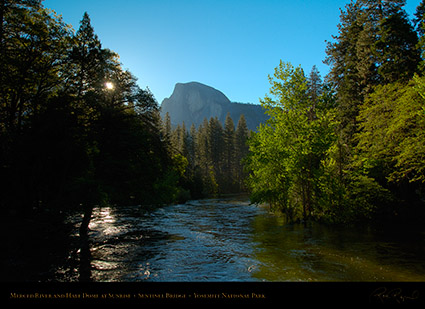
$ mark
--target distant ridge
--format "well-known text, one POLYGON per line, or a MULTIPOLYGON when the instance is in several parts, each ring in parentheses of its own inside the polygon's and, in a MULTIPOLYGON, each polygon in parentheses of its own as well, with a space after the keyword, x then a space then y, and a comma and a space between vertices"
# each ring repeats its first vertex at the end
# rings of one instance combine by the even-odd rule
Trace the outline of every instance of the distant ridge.
POLYGON ((212 117, 217 117, 221 123, 224 123, 227 113, 229 113, 236 126, 241 114, 244 114, 249 130, 256 130, 260 123, 264 123, 269 117, 265 115, 261 106, 252 104, 238 103, 231 102, 222 92, 214 88, 198 82, 190 82, 188 83, 177 83, 172 94, 169 98, 165 98, 161 104, 161 115, 163 119, 167 112, 169 113, 172 125, 182 124, 184 121, 187 128, 194 124, 198 126, 203 122, 204 118, 210 119, 212 117))

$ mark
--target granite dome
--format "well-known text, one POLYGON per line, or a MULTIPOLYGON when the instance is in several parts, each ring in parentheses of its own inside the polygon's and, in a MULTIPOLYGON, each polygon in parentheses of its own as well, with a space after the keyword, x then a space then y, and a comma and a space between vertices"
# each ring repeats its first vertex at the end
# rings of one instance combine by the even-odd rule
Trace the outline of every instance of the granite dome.
POLYGON ((172 125, 177 125, 185 122, 186 127, 190 127, 193 124, 198 127, 205 118, 217 117, 223 124, 228 112, 236 124, 241 114, 244 114, 249 129, 255 130, 260 123, 266 121, 268 117, 264 113, 260 105, 237 103, 232 102, 220 91, 214 88, 198 82, 191 82, 187 83, 177 83, 172 94, 169 98, 164 99, 161 105, 161 115, 163 118, 168 111, 172 125))

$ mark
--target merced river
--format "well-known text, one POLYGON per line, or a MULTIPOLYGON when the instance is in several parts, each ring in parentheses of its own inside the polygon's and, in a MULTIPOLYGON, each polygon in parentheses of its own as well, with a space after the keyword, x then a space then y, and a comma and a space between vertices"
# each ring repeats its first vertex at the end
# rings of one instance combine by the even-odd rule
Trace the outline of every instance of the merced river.
MULTIPOLYGON (((281 217, 272 214, 265 208, 250 204, 249 198, 229 197, 223 198, 198 200, 159 208, 152 211, 144 211, 139 206, 95 208, 90 226, 90 241, 89 276, 96 282, 183 281, 277 281, 282 282, 291 281, 425 281, 425 229, 385 229, 366 227, 343 227, 327 226, 315 223, 304 224, 286 224, 281 217)), ((70 251, 68 260, 56 270, 56 279, 60 281, 77 281, 81 271, 78 260, 81 254, 76 248, 70 251)), ((78 240, 78 227, 82 216, 72 216, 68 219, 75 227, 74 240, 78 240)))

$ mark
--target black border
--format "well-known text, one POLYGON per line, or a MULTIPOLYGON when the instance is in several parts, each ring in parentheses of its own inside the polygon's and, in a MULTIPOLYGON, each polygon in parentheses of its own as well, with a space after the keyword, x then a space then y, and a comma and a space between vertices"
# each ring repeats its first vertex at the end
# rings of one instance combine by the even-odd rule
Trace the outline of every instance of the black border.
POLYGON ((73 305, 82 304, 131 304, 135 305, 154 304, 288 304, 306 305, 329 304, 346 305, 387 304, 425 304, 425 282, 292 282, 288 283, 276 282, 249 282, 243 283, 221 282, 143 282, 139 283, 2 283, 2 302, 10 305, 41 304, 68 304, 73 305))

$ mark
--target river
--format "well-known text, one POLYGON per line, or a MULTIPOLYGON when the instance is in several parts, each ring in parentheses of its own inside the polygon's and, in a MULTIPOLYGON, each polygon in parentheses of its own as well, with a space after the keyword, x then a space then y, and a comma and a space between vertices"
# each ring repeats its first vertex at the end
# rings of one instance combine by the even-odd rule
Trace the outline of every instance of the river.
MULTIPOLYGON (((282 218, 269 213, 267 209, 250 204, 247 198, 219 198, 192 201, 182 204, 167 206, 150 211, 144 211, 139 207, 109 207, 95 208, 90 226, 90 276, 93 281, 108 282, 167 281, 281 281, 425 281, 425 232, 414 229, 391 230, 366 227, 330 227, 319 224, 285 224, 282 218)), ((78 260, 81 253, 74 248, 69 254, 67 261, 56 270, 56 281, 77 281, 80 275, 78 260)), ((75 225, 74 240, 78 240, 78 226, 82 216, 72 216, 68 220, 75 225)))

